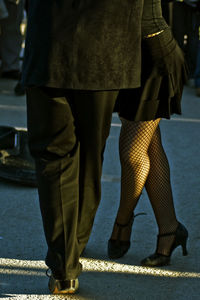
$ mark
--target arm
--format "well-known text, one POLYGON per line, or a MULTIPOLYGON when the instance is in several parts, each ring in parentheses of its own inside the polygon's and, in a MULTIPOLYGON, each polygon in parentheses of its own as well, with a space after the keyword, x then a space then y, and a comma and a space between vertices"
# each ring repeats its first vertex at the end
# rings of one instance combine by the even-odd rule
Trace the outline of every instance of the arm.
POLYGON ((162 15, 161 2, 160 0, 144 0, 143 14, 142 19, 142 37, 145 38, 152 37, 152 34, 154 37, 154 34, 163 32, 164 30, 168 28, 168 26, 162 15))

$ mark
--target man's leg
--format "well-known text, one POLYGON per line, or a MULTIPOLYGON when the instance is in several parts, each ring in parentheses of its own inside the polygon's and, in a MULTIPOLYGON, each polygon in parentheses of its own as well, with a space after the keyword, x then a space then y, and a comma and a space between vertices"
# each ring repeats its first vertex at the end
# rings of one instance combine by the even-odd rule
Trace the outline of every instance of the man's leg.
POLYGON ((50 268, 55 278, 60 280, 77 278, 81 270, 81 266, 79 262, 79 252, 77 238, 77 229, 79 197, 79 191, 78 187, 79 181, 79 144, 76 137, 75 131, 74 120, 69 103, 64 94, 63 90, 47 88, 30 88, 27 92, 27 106, 28 126, 30 150, 35 160, 38 183, 39 198, 45 234, 48 246, 48 251, 46 259, 46 263, 50 268))
POLYGON ((38 179, 41 210, 43 218, 44 228, 49 250, 46 261, 48 265, 58 279, 59 273, 66 274, 65 279, 76 278, 81 270, 78 263, 79 254, 84 248, 89 238, 95 215, 100 199, 101 188, 100 190, 103 155, 106 139, 109 133, 112 114, 118 92, 105 92, 65 91, 64 96, 58 95, 48 95, 48 91, 52 92, 52 89, 41 89, 35 88, 29 90, 27 99, 28 117, 28 123, 30 138, 30 148, 36 162, 36 167, 38 179), (78 250, 76 233, 77 228, 78 209, 79 209, 78 238, 79 248, 78 250), (80 162, 79 159, 79 146, 80 144, 80 162))
POLYGON ((187 48, 186 59, 188 62, 189 72, 189 76, 190 78, 194 78, 195 76, 195 71, 197 60, 198 47, 199 35, 199 14, 191 9, 190 12, 189 18, 190 22, 189 21, 190 26, 188 26, 189 31, 188 34, 188 43, 187 48))
POLYGON ((195 73, 195 82, 196 94, 199 98, 200 96, 200 41, 199 39, 198 44, 197 59, 195 73))
POLYGON ((186 3, 181 2, 173 2, 172 27, 172 29, 174 37, 183 51, 185 51, 184 38, 184 36, 187 32, 188 12, 186 3))
MULTIPOLYGON (((22 0, 17 4, 11 3, 7 0, 5 1, 8 11, 9 15, 8 18, 6 18, 0 21, 1 28, 0 43, 1 54, 2 64, 2 72, 19 71, 20 71, 20 54, 22 42, 22 35, 20 29, 20 25, 22 21, 23 17, 24 5, 24 0, 22 0)), ((14 78, 17 79, 19 78, 14 78)))
POLYGON ((194 78, 194 71, 196 63, 196 57, 198 38, 198 26, 197 21, 199 17, 198 16, 192 7, 183 2, 175 2, 177 1, 173 2, 173 20, 172 29, 174 37, 185 54, 185 58, 188 65, 189 73, 189 78, 194 78))
POLYGON ((91 91, 75 91, 73 100, 74 106, 75 122, 78 133, 78 137, 80 141, 80 197, 79 214, 78 237, 80 252, 82 252, 89 238, 97 208, 98 208, 101 195, 101 180, 103 156, 106 140, 109 134, 110 127, 113 109, 118 95, 118 91, 99 91, 95 92, 91 91))

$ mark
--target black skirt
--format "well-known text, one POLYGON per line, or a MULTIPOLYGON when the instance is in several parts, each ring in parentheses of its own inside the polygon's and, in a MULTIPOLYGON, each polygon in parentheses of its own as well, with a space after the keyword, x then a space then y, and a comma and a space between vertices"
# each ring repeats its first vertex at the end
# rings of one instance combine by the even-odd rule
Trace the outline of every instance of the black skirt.
POLYGON ((141 88, 120 90, 116 104, 115 109, 121 117, 133 121, 143 121, 154 120, 158 118, 165 118, 169 119, 172 114, 181 114, 181 101, 184 84, 187 82, 187 67, 181 50, 172 36, 171 31, 167 30, 159 35, 159 38, 151 38, 151 50, 149 50, 149 46, 144 40, 142 47, 142 69, 141 88), (164 58, 167 68, 162 65, 163 60, 162 55, 164 58), (158 57, 158 61, 155 63, 155 57, 158 57), (154 52, 152 56, 152 48, 154 52), (154 56, 154 62, 152 58, 154 56))

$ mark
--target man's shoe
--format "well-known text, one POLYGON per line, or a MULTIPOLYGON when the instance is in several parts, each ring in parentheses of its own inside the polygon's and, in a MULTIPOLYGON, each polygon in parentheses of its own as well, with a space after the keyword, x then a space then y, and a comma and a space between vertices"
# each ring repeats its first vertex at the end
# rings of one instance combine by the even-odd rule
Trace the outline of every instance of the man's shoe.
POLYGON ((52 294, 74 294, 77 290, 79 286, 79 283, 77 277, 76 279, 66 280, 59 280, 54 278, 52 274, 49 279, 49 281, 48 285, 49 289, 52 294))

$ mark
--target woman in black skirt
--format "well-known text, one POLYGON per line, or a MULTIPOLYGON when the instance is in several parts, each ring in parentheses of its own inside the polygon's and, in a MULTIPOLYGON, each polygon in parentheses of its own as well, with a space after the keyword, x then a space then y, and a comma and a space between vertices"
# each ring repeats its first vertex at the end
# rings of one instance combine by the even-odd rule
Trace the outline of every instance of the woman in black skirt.
POLYGON ((127 90, 121 91, 121 97, 119 96, 116 109, 119 113, 122 124, 119 143, 120 158, 122 171, 121 176, 121 192, 120 203, 118 211, 111 236, 108 242, 108 254, 110 258, 118 258, 123 256, 128 250, 130 246, 130 238, 135 209, 143 189, 145 187, 153 209, 157 223, 159 232, 157 242, 157 247, 154 254, 141 261, 142 265, 149 266, 160 266, 169 264, 172 251, 178 246, 181 245, 183 249, 183 255, 187 255, 186 244, 188 233, 185 227, 176 218, 170 181, 170 173, 168 161, 162 145, 159 124, 161 118, 170 118, 172 113, 181 114, 181 107, 180 103, 184 84, 187 78, 187 73, 183 55, 172 35, 171 31, 162 16, 161 6, 159 0, 144 0, 146 9, 143 14, 143 25, 142 29, 143 33, 142 58, 142 84, 140 88, 133 90, 127 90), (149 19, 152 18, 152 28, 149 28, 149 19), (148 8, 153 7, 153 10, 148 8))

